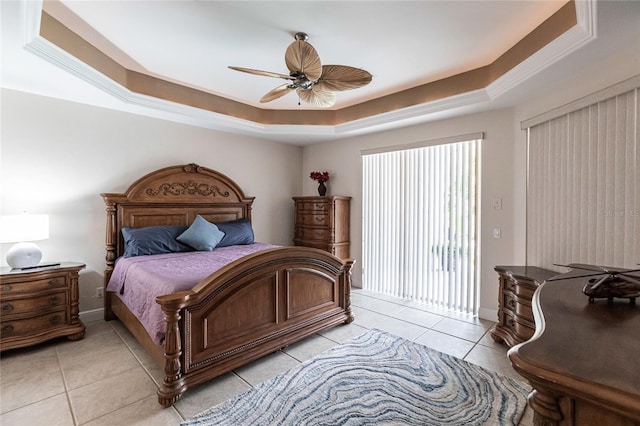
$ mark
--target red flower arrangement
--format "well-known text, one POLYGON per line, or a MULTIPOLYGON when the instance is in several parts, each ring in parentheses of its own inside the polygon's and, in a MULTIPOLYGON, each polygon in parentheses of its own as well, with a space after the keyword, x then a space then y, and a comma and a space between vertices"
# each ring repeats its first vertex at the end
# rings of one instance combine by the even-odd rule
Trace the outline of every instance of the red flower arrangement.
POLYGON ((319 182, 319 183, 323 183, 329 180, 329 175, 328 171, 320 172, 315 171, 310 173, 310 178, 319 182))

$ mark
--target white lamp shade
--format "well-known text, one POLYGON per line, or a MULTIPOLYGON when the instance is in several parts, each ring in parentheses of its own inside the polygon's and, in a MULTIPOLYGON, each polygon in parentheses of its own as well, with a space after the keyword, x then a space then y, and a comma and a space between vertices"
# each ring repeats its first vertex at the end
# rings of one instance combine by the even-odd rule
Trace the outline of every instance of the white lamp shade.
POLYGON ((6 258, 7 264, 13 268, 29 268, 34 267, 39 264, 42 258, 42 253, 39 247, 31 241, 47 240, 49 236, 49 219, 48 215, 44 214, 33 215, 29 214, 22 214, 20 215, 10 215, 0 216, 0 243, 18 243, 9 249, 6 258))
POLYGON ((45 214, 22 214, 18 215, 10 215, 0 216, 0 242, 5 243, 34 241, 45 240, 49 238, 49 216, 45 214))

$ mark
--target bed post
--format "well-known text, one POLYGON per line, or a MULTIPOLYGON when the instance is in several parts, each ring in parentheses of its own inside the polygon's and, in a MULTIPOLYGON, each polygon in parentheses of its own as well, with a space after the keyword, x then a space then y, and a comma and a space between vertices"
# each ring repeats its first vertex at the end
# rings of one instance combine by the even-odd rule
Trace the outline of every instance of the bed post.
POLYGON ((345 263, 343 275, 344 287, 345 302, 344 306, 347 317, 344 324, 348 324, 353 322, 355 318, 351 309, 351 302, 350 298, 351 294, 351 286, 352 268, 356 260, 349 258, 343 260, 345 263))
MULTIPOLYGON (((160 300, 164 297, 161 296, 156 299, 160 303, 165 316, 165 321, 167 325, 164 348, 165 364, 164 368, 165 376, 164 380, 157 393, 159 403, 165 407, 169 407, 179 400, 182 395, 186 390, 186 386, 183 375, 181 362, 182 350, 182 342, 179 324, 181 318, 180 311, 183 306, 182 301, 174 299, 168 303, 164 303, 160 300)), ((175 294, 166 296, 175 296, 175 294)))
POLYGON ((116 220, 115 216, 116 212, 115 202, 105 200, 107 216, 106 231, 106 266, 104 278, 104 317, 105 321, 113 320, 115 317, 111 309, 111 295, 106 289, 113 271, 116 257, 116 249, 117 233, 116 220))

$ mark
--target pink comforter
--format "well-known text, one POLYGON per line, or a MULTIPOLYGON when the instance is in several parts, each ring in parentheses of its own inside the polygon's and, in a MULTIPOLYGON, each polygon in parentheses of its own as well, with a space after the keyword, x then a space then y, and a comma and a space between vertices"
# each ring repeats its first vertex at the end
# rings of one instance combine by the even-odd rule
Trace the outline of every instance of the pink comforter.
POLYGON ((164 254, 122 258, 117 262, 107 287, 107 291, 116 293, 123 301, 132 313, 138 318, 154 341, 160 345, 164 344, 166 326, 164 320, 164 314, 155 299, 158 296, 191 289, 199 282, 223 266, 249 254, 276 247, 269 244, 255 243, 251 245, 241 245, 218 248, 210 252, 191 252, 164 254))

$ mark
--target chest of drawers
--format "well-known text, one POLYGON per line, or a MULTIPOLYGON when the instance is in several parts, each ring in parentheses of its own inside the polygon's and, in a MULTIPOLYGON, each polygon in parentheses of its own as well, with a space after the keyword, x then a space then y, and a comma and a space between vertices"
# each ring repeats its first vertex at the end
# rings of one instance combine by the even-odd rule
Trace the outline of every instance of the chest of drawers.
POLYGON ((344 259, 349 257, 350 242, 349 238, 350 230, 350 197, 340 196, 310 196, 308 197, 294 197, 295 209, 295 218, 294 241, 295 245, 318 248, 324 250, 344 259))
POLYGON ((78 272, 86 266, 80 263, 63 263, 59 266, 47 268, 36 268, 25 271, 18 271, 3 267, 0 273, 0 350, 5 350, 33 345, 56 337, 67 336, 71 341, 84 338, 85 328, 78 316, 78 272))

